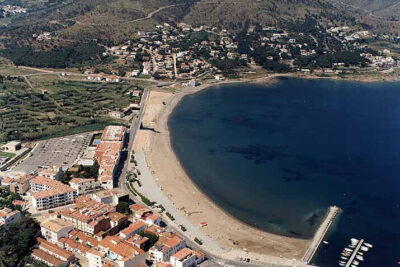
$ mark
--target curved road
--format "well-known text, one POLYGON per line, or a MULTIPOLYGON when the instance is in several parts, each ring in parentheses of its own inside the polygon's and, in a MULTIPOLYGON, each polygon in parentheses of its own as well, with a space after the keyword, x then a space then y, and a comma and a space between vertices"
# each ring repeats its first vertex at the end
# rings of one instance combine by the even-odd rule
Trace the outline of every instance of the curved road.
POLYGON ((176 4, 174 5, 170 5, 161 7, 149 13, 147 16, 140 18, 128 21, 121 22, 117 23, 96 24, 97 23, 86 23, 78 21, 75 22, 78 24, 79 24, 91 26, 101 26, 112 25, 116 25, 127 24, 144 20, 152 18, 154 15, 165 9, 181 5, 183 4, 176 4))

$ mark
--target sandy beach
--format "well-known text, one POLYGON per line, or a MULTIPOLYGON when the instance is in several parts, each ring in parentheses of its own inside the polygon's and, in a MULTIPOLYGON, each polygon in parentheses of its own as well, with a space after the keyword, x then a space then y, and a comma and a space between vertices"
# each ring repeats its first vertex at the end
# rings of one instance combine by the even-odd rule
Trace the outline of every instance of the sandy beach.
MULTIPOLYGON (((214 84, 206 84, 195 88, 176 88, 172 90, 157 90, 151 91, 145 110, 143 121, 154 122, 154 131, 140 130, 135 141, 135 151, 144 151, 148 167, 158 184, 166 195, 179 211, 187 215, 189 220, 196 226, 201 222, 205 221, 208 225, 202 229, 203 232, 224 247, 231 248, 229 253, 233 254, 237 251, 247 251, 261 260, 262 255, 301 259, 311 241, 302 239, 291 238, 265 232, 251 227, 237 220, 225 212, 206 197, 195 185, 188 176, 178 160, 171 146, 170 137, 167 123, 169 116, 174 108, 185 95, 194 93, 214 84)), ((257 81, 265 83, 273 81, 270 77, 257 81)))

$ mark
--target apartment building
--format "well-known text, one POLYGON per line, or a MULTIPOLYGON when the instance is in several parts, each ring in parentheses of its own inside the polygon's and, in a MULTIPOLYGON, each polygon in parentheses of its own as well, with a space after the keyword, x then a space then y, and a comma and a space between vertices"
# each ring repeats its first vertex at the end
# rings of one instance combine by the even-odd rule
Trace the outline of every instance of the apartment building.
POLYGON ((99 170, 99 180, 104 188, 109 189, 114 188, 114 179, 120 159, 120 153, 123 147, 125 140, 125 136, 126 128, 123 126, 107 126, 104 130, 101 139, 100 143, 96 146, 95 157, 100 167, 99 170))
POLYGON ((72 223, 75 229, 94 235, 101 231, 105 231, 111 227, 111 219, 107 215, 112 212, 115 212, 115 207, 107 204, 100 203, 94 200, 87 196, 81 196, 76 199, 76 207, 69 209, 65 209, 60 212, 61 219, 72 223))
POLYGON ((100 181, 95 181, 95 179, 87 179, 77 178, 73 178, 69 183, 70 186, 77 191, 77 195, 79 196, 83 195, 90 194, 99 190, 102 189, 100 181))
POLYGON ((38 176, 30 180, 30 185, 32 193, 32 202, 34 209, 41 210, 53 208, 70 204, 74 203, 77 196, 76 190, 67 185, 61 183, 55 180, 48 178, 38 176))

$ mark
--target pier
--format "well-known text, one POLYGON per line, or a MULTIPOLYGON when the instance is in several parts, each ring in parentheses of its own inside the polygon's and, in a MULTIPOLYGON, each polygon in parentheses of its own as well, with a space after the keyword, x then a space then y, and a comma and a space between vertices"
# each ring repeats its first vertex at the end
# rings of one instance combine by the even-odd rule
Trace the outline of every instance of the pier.
POLYGON ((330 227, 340 210, 340 208, 336 206, 333 206, 329 207, 328 212, 323 222, 320 226, 316 232, 310 245, 303 257, 302 261, 307 263, 308 265, 312 259, 319 246, 326 234, 330 227))
POLYGON ((364 242, 364 239, 361 239, 354 250, 350 258, 345 266, 346 267, 350 267, 354 259, 361 247, 364 242))

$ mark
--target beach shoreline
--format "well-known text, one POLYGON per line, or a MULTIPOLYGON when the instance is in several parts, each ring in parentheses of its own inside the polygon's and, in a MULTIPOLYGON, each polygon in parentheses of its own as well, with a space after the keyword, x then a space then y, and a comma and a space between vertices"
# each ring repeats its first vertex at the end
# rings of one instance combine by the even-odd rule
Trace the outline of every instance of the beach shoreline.
MULTIPOLYGON (((193 224, 197 226, 204 220, 208 225, 201 230, 222 246, 230 249, 231 258, 235 258, 235 254, 245 251, 259 260, 264 256, 281 257, 300 260, 311 243, 311 239, 303 239, 285 236, 267 232, 253 227, 235 218, 216 204, 203 192, 197 186, 188 175, 184 169, 171 145, 171 140, 168 125, 168 119, 173 110, 186 95, 193 94, 210 87, 223 84, 249 82, 245 80, 227 81, 202 85, 193 88, 185 87, 178 92, 167 96, 163 101, 167 104, 159 108, 157 112, 146 110, 154 116, 146 120, 153 119, 155 131, 148 136, 147 145, 135 149, 142 149, 146 158, 147 166, 164 193, 177 209, 185 213, 193 224)), ((274 78, 288 75, 277 74, 257 80, 257 82, 268 83, 275 82, 274 78)), ((151 99, 146 109, 152 109, 151 99)), ((153 91, 153 96, 158 93, 153 91)), ((139 139, 139 143, 144 141, 139 139)))
MULTIPOLYGON (((237 251, 246 252, 257 258, 264 256, 281 257, 300 260, 312 242, 312 238, 306 239, 285 236, 260 230, 239 220, 228 213, 210 199, 192 180, 185 171, 172 147, 168 124, 169 117, 175 108, 185 96, 196 93, 210 87, 223 84, 244 83, 252 83, 269 84, 277 82, 280 77, 311 79, 326 79, 342 81, 375 82, 386 80, 365 78, 361 79, 344 79, 340 77, 318 77, 314 75, 284 74, 273 74, 268 76, 252 78, 229 80, 203 84, 197 87, 186 87, 179 89, 174 93, 163 93, 162 101, 166 103, 158 107, 156 111, 152 110, 150 118, 154 123, 155 132, 147 134, 146 144, 139 145, 145 154, 147 166, 150 170, 154 178, 166 196, 178 210, 187 215, 193 225, 198 226, 200 222, 206 221, 208 225, 201 230, 223 247, 229 248, 233 259, 237 251)), ((152 104, 148 103, 146 109, 153 109, 152 104)), ((152 91, 153 95, 158 92, 152 91)), ((144 141, 140 139, 139 143, 144 141)))

